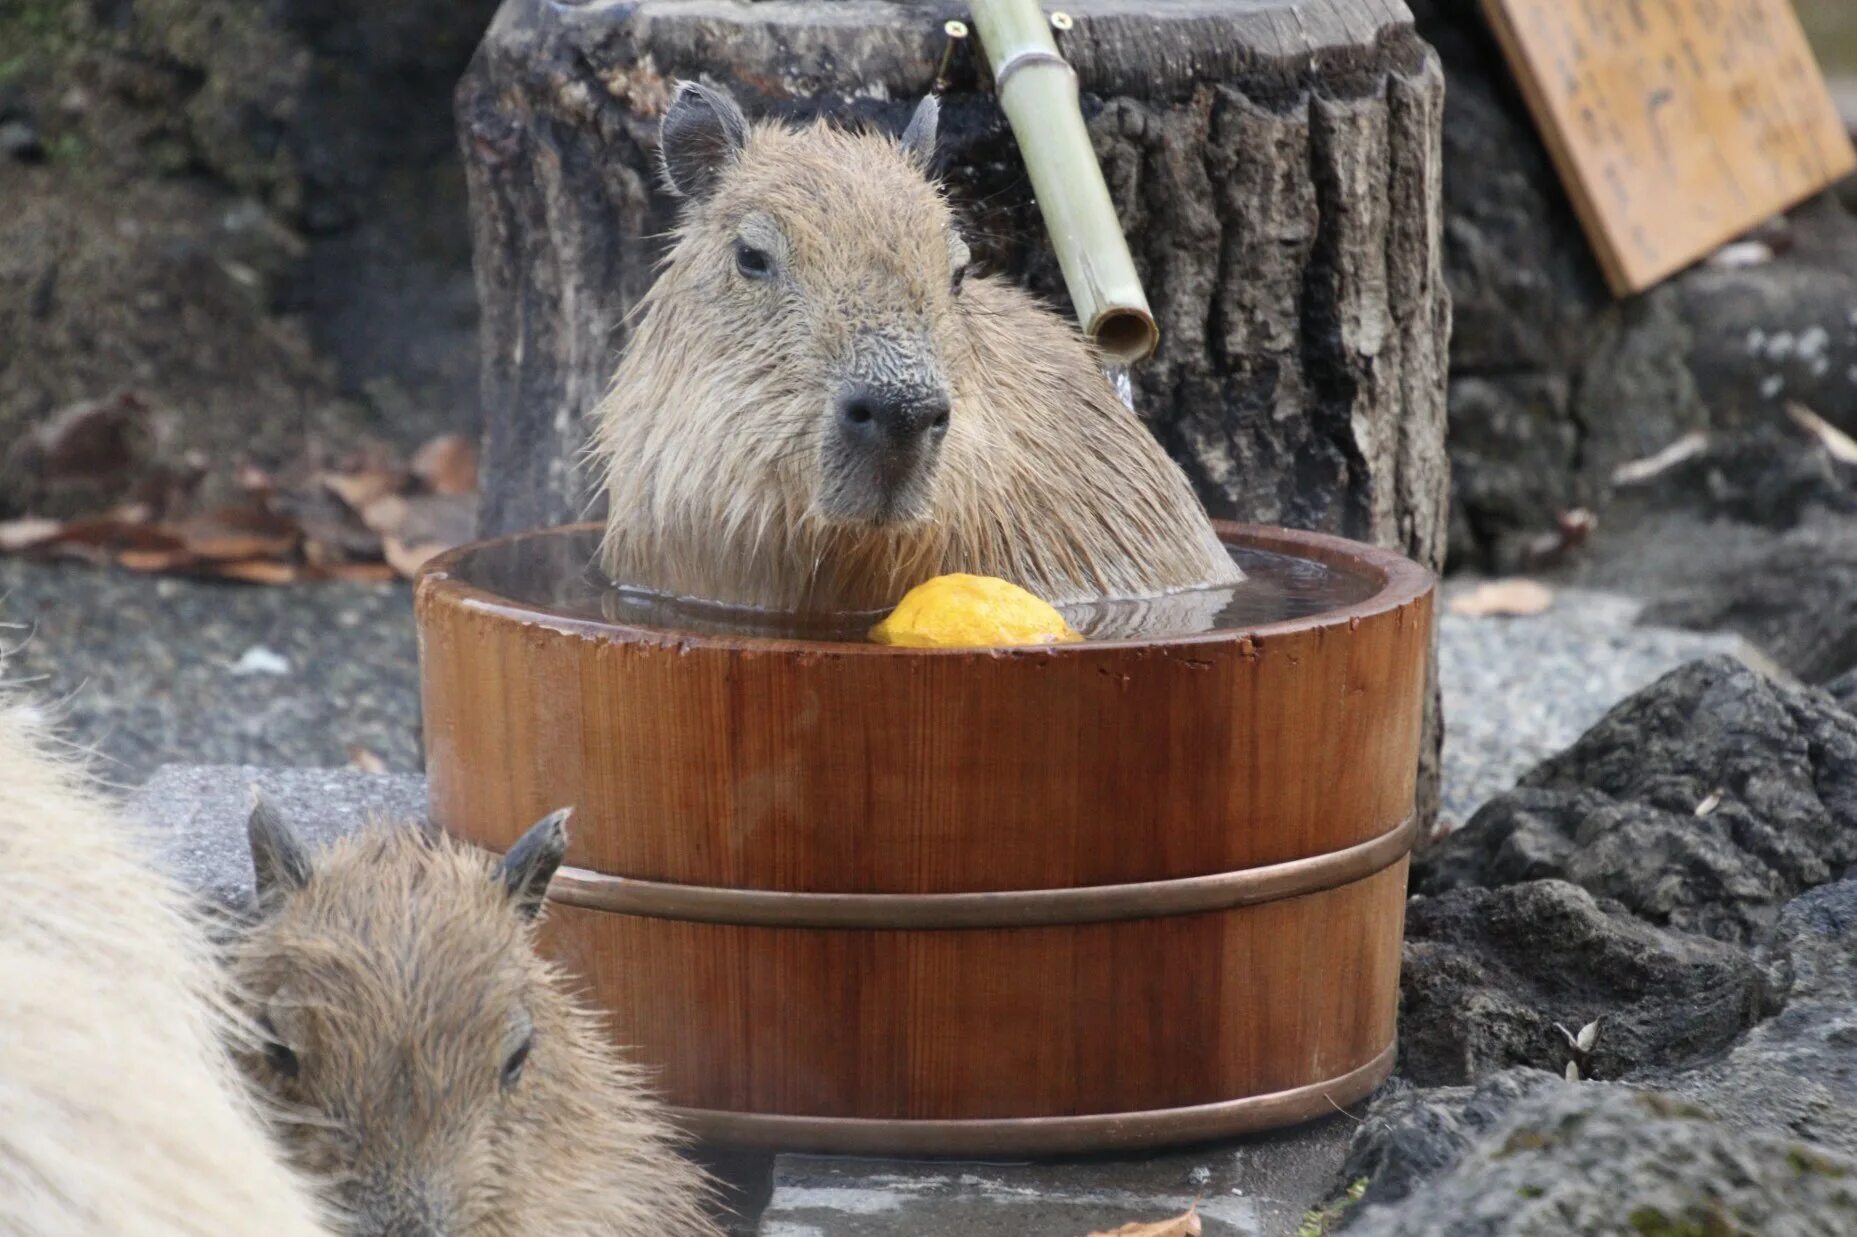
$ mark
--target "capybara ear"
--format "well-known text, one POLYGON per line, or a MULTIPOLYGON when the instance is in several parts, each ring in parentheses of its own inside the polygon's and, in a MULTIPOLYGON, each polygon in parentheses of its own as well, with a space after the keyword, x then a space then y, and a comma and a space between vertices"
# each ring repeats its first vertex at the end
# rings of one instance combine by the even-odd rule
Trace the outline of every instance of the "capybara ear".
POLYGON ((937 96, 931 94, 924 97, 915 111, 901 138, 900 144, 904 154, 920 168, 926 172, 932 164, 938 139, 939 103, 937 96))
POLYGON ((713 190, 722 173, 733 163, 748 138, 748 121, 735 101, 728 93, 692 81, 681 81, 660 127, 660 154, 666 181, 673 192, 697 200, 713 190))
POLYGON ((535 919, 543 906, 548 886, 565 856, 567 844, 566 822, 572 814, 573 808, 563 808, 546 816, 528 829, 508 851, 498 866, 497 874, 517 910, 526 918, 535 919))
POLYGON ((261 797, 256 797, 248 825, 248 838, 252 859, 256 890, 261 903, 276 894, 298 891, 309 883, 313 869, 308 853, 300 839, 269 802, 261 797))

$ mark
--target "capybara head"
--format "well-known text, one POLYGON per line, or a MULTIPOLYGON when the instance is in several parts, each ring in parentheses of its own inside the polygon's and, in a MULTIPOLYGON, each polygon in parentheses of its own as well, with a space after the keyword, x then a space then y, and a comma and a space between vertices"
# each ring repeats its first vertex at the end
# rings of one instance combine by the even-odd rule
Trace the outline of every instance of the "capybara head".
POLYGON ((932 96, 921 104, 899 143, 873 143, 839 130, 817 130, 803 136, 781 127, 751 128, 733 98, 699 84, 680 88, 661 125, 661 157, 666 181, 687 203, 677 255, 680 294, 700 298, 710 336, 690 343, 713 350, 714 362, 778 372, 791 397, 714 418, 713 433, 764 436, 783 448, 805 452, 807 468, 795 470, 812 492, 795 496, 828 521, 908 522, 929 515, 942 447, 951 433, 952 387, 944 358, 970 253, 940 192, 925 175, 936 139, 938 106, 932 96))
POLYGON ((594 450, 606 471, 608 571, 631 585, 737 604, 793 610, 867 610, 891 605, 912 585, 949 570, 1005 577, 1056 603, 1108 596, 1143 596, 1238 579, 1189 483, 1107 384, 1101 355, 1072 326, 1007 281, 970 272, 970 254, 945 195, 928 173, 937 134, 938 104, 926 99, 900 136, 749 121, 726 93, 684 82, 661 123, 663 176, 684 203, 679 229, 658 279, 643 300, 611 389, 598 410, 594 450))
POLYGON ((565 811, 540 820, 498 863, 470 848, 406 825, 375 824, 312 857, 274 811, 260 804, 249 826, 260 916, 234 951, 234 977, 263 1043, 243 1064, 283 1113, 285 1145, 303 1170, 322 1181, 356 1237, 499 1237, 521 1233, 686 1234, 714 1232, 701 1213, 702 1177, 674 1151, 671 1133, 596 1021, 567 995, 562 975, 536 955, 532 933, 547 887, 566 850, 565 811))

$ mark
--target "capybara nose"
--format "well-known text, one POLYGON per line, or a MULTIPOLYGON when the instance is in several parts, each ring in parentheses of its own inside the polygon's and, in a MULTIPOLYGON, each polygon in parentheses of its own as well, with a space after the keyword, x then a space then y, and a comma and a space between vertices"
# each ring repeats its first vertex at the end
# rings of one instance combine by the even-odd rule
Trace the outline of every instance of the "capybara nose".
POLYGON ((856 382, 845 387, 838 400, 838 421, 847 439, 867 447, 906 451, 938 440, 947 428, 951 408, 945 392, 923 387, 856 382))

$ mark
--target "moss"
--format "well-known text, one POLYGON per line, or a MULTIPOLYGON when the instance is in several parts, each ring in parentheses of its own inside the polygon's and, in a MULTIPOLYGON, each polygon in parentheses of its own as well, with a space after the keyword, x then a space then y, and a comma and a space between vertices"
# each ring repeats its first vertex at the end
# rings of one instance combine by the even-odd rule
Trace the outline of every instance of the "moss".
POLYGON ((1494 1154, 1493 1158, 1500 1159, 1525 1151, 1534 1151, 1543 1149, 1550 1145, 1550 1140, 1538 1130, 1522 1129, 1511 1134, 1494 1154))
POLYGON ((1295 1237, 1326 1237, 1346 1213, 1364 1196, 1369 1180, 1364 1177, 1353 1181, 1341 1197, 1305 1213, 1297 1228, 1295 1237))
POLYGON ((1545 1192, 1543 1188, 1535 1185, 1524 1185, 1518 1188, 1517 1193, 1520 1198, 1530 1200, 1542 1197, 1545 1192))
POLYGON ((1787 1161, 1799 1175, 1817 1175, 1838 1179, 1848 1176, 1846 1169, 1815 1150, 1802 1144, 1792 1144, 1787 1151, 1787 1161))

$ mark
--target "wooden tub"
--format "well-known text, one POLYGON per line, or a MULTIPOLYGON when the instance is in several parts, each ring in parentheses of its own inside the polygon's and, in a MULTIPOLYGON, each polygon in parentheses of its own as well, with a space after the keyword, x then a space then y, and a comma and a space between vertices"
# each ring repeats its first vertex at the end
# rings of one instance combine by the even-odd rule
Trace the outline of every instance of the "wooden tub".
POLYGON ((458 550, 432 563, 416 588, 432 817, 453 833, 499 851, 544 812, 573 804, 571 866, 556 880, 544 941, 612 1013, 618 1039, 651 1068, 688 1128, 712 1140, 845 1152, 982 1155, 1075 1152, 1189 1141, 1294 1123, 1365 1096, 1392 1067, 1407 860, 1432 619, 1432 577, 1407 559, 1333 537, 1221 525, 1237 554, 1289 556, 1345 585, 1346 604, 1286 621, 1161 640, 1094 641, 1033 651, 904 650, 861 644, 680 632, 617 624, 585 605, 585 584, 547 580, 587 560, 589 529, 554 530, 458 550), (511 564, 541 564, 518 598, 498 583, 511 564))

